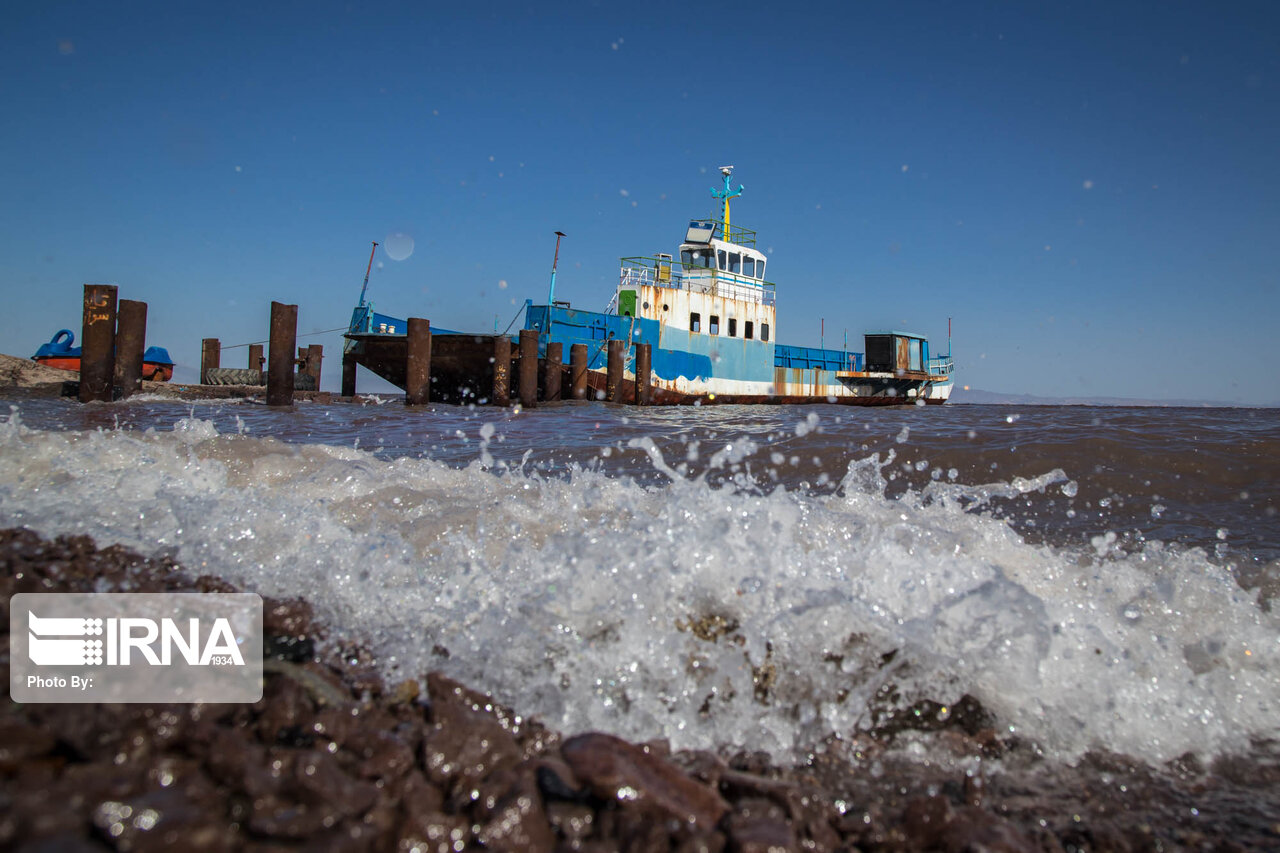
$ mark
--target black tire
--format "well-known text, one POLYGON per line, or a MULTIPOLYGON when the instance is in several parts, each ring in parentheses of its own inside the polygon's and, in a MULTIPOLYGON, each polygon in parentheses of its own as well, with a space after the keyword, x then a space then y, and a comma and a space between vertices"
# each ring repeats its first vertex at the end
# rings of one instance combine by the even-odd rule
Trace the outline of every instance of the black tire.
POLYGON ((258 370, 250 369, 216 368, 211 368, 206 371, 206 385, 238 385, 259 386, 265 384, 263 372, 258 370))

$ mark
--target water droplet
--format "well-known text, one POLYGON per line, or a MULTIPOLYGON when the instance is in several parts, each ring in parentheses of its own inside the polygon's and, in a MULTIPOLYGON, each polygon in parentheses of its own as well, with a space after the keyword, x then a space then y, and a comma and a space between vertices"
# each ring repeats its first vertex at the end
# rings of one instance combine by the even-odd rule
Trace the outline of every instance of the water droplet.
POLYGON ((384 252, 393 260, 402 261, 411 256, 414 250, 414 239, 409 235, 403 232, 393 232, 386 237, 383 244, 384 252))

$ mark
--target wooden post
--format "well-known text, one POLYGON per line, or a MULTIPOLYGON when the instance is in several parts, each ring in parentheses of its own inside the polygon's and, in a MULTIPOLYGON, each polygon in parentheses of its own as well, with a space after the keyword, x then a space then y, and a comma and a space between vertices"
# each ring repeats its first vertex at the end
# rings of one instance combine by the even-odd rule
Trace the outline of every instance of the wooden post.
POLYGON ((215 338, 207 338, 202 340, 202 352, 201 359, 200 384, 209 384, 207 373, 208 369, 215 369, 220 367, 220 340, 215 338))
POLYGON ((343 355, 342 367, 343 366, 341 395, 344 397, 354 397, 356 393, 356 383, 357 363, 355 353, 348 352, 343 355))
POLYGON ((294 386, 294 364, 296 343, 297 305, 287 305, 272 301, 271 306, 270 337, 268 356, 267 404, 271 406, 291 406, 293 402, 294 386))
POLYGON ((121 389, 121 398, 127 398, 141 391, 146 328, 147 303, 130 300, 119 300, 116 331, 114 377, 115 385, 121 389))
POLYGON ((114 285, 86 284, 84 288, 84 302, 81 340, 82 346, 79 395, 80 402, 102 401, 107 402, 112 401, 118 288, 114 285))
POLYGON ((247 369, 261 371, 264 369, 263 344, 249 344, 249 349, 247 369))
POLYGON ((647 406, 651 404, 651 344, 642 343, 636 345, 635 367, 636 405, 647 406))
POLYGON ((619 339, 610 339, 608 343, 606 384, 606 400, 610 402, 622 402, 621 393, 624 372, 623 341, 619 339))
POLYGON ((493 375, 492 404, 500 406, 508 406, 510 401, 509 392, 511 354, 510 356, 511 343, 510 338, 504 334, 494 337, 493 375))
POLYGON ((407 323, 406 405, 422 405, 429 402, 430 390, 431 337, 429 321, 425 319, 410 317, 407 323))
POLYGON ((561 342, 549 342, 546 346, 546 354, 544 368, 544 401, 557 401, 561 398, 563 347, 561 342))
POLYGON ((577 343, 571 345, 571 397, 576 400, 584 400, 587 395, 588 345, 577 343))
POLYGON ((518 380, 520 404, 523 408, 534 408, 537 402, 538 350, 538 333, 534 330, 524 329, 519 332, 519 375, 518 380))

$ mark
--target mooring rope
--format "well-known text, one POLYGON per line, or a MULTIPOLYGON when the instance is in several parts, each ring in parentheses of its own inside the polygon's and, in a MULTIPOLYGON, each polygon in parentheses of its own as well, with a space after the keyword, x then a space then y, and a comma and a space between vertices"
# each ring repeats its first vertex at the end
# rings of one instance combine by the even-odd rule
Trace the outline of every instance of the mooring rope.
MULTIPOLYGON (((338 328, 313 332, 294 336, 297 338, 311 337, 334 332, 347 330, 349 326, 338 327, 338 328)), ((237 348, 245 347, 257 344, 269 344, 269 338, 268 340, 256 341, 233 345, 228 345, 220 347, 221 350, 227 350, 237 348)))

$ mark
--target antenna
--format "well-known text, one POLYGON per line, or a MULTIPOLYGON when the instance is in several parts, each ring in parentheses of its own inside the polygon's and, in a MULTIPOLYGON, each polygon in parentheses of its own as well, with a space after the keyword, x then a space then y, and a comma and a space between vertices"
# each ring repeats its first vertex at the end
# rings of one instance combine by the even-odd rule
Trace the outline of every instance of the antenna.
POLYGON ((723 229, 722 236, 725 240, 729 240, 730 224, 730 199, 741 195, 745 187, 740 184, 736 191, 732 190, 730 180, 734 166, 728 165, 718 168, 724 178, 724 190, 711 189, 712 196, 723 200, 723 229))

